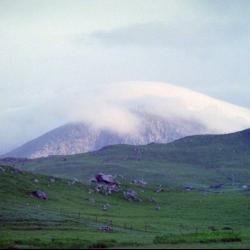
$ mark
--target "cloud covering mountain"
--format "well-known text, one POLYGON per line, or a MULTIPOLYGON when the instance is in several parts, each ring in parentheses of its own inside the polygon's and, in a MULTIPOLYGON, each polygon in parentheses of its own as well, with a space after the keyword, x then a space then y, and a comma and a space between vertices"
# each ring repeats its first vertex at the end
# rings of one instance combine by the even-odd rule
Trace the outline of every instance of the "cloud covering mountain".
POLYGON ((211 132, 216 132, 220 133, 237 131, 246 128, 250 127, 250 110, 222 101, 215 99, 188 89, 160 82, 145 82, 135 81, 133 82, 124 82, 117 84, 111 85, 106 89, 99 94, 101 95, 96 94, 95 99, 95 104, 90 108, 78 110, 74 113, 78 119, 84 116, 84 120, 90 122, 93 126, 110 128, 119 132, 132 133, 139 127, 140 122, 133 111, 157 115, 165 119, 173 119, 180 118, 186 120, 190 120, 199 122, 211 132))
POLYGON ((132 82, 122 82, 108 85, 105 89, 88 88, 88 98, 81 97, 81 92, 70 92, 64 93, 67 97, 63 107, 52 101, 46 105, 51 105, 50 112, 59 114, 58 111, 63 111, 62 115, 69 124, 52 131, 32 142, 27 144, 10 155, 14 156, 37 157, 55 154, 69 154, 78 153, 95 150, 107 145, 120 143, 135 144, 144 144, 152 142, 168 142, 188 135, 210 133, 227 133, 242 130, 250 127, 250 110, 222 101, 207 96, 184 88, 161 82, 151 82, 136 81, 132 82))

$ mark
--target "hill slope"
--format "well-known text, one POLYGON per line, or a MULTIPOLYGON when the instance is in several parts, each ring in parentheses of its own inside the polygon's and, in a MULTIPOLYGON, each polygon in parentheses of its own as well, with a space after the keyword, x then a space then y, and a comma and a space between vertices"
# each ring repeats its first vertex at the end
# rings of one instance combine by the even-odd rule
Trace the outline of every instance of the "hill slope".
MULTIPOLYGON (((187 186, 206 187, 220 183, 226 187, 237 188, 243 185, 250 185, 250 130, 246 130, 232 134, 191 136, 184 138, 168 144, 151 144, 144 146, 121 145, 109 146, 95 152, 70 156, 56 156, 25 161, 17 160, 13 163, 24 169, 28 169, 38 173, 70 178, 77 178, 84 182, 90 177, 99 172, 105 172, 113 174, 121 174, 131 180, 134 178, 144 178, 149 182, 166 184, 172 186, 187 186)), ((11 162, 7 158, 6 162, 11 162)))

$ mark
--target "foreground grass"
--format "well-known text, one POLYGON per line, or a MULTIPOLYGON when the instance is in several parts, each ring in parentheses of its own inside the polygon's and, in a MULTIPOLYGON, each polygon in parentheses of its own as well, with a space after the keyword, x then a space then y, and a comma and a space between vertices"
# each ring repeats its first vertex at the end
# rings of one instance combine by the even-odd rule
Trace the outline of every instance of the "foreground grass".
POLYGON ((89 194, 89 187, 78 183, 74 183, 61 179, 51 182, 49 177, 28 173, 14 173, 12 168, 6 168, 6 172, 0 174, 0 248, 7 248, 12 247, 21 248, 25 247, 32 248, 110 248, 114 247, 127 248, 145 248, 149 246, 153 248, 179 248, 183 246, 193 248, 199 247, 204 248, 249 248, 250 236, 250 198, 247 194, 232 192, 213 194, 190 192, 170 189, 156 195, 154 185, 143 188, 134 187, 143 199, 142 203, 131 203, 124 200, 121 194, 116 194, 108 197, 97 194, 89 194), (41 190, 47 193, 49 197, 49 201, 43 201, 32 198, 29 194, 35 190, 41 190), (114 230, 112 233, 104 233, 99 230, 102 225, 112 225, 114 230), (156 211, 152 198, 161 205, 160 211, 156 211), (102 210, 104 204, 111 205, 107 211, 102 210))

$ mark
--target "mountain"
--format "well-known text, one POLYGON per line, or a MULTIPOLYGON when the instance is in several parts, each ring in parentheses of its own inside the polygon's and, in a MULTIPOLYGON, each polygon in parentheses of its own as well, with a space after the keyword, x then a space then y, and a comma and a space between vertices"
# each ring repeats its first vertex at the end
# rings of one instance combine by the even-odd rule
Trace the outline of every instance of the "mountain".
POLYGON ((152 142, 165 143, 195 133, 204 133, 206 130, 199 124, 194 122, 173 120, 174 121, 168 121, 155 116, 144 116, 140 132, 133 135, 129 134, 119 134, 118 132, 107 129, 96 129, 84 123, 70 123, 55 129, 47 133, 36 139, 29 142, 5 155, 5 157, 35 158, 44 157, 51 155, 64 155, 77 154, 97 150, 108 145, 121 144, 144 145, 152 142), (186 125, 182 127, 182 123, 186 125))
POLYGON ((21 168, 43 174, 69 178, 77 178, 83 182, 87 182, 89 178, 99 172, 115 174, 120 174, 132 181, 135 178, 143 178, 150 183, 158 183, 173 186, 189 186, 201 188, 206 188, 212 185, 223 184, 223 187, 232 188, 240 188, 244 185, 250 185, 250 129, 241 132, 219 135, 205 135, 191 136, 166 144, 152 144, 140 146, 126 145, 118 145, 108 146, 98 151, 89 153, 66 156, 52 156, 47 158, 43 158, 30 160, 11 159, 1 160, 5 163, 13 164, 21 168))
MULTIPOLYGON (((142 145, 152 143, 167 143, 186 136, 198 134, 217 133, 226 133, 241 130, 250 127, 250 110, 224 102, 184 88, 173 86, 168 84, 155 82, 151 83, 139 82, 129 82, 119 87, 113 88, 107 93, 103 93, 104 98, 96 104, 82 111, 84 119, 78 118, 84 122, 79 122, 69 123, 53 130, 39 137, 8 153, 3 157, 21 157, 34 158, 45 157, 51 155, 66 155, 77 154, 97 150, 109 145, 120 144, 142 145)), ((83 110, 79 106, 78 109, 83 110)))

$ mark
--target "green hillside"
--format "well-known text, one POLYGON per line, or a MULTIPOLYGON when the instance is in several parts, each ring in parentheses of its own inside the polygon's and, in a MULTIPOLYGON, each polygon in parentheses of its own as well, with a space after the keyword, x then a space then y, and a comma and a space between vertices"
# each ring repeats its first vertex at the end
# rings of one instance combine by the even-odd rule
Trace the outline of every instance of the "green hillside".
POLYGON ((159 193, 154 192, 156 186, 152 185, 141 188, 129 185, 125 181, 122 185, 122 189, 132 188, 137 191, 143 202, 129 202, 124 199, 121 193, 105 196, 95 193, 89 194, 89 186, 64 179, 53 178, 32 173, 18 171, 10 167, 1 166, 0 177, 0 248, 34 248, 38 247, 53 248, 94 248, 117 247, 143 248, 147 247, 160 248, 181 248, 185 247, 192 248, 248 248, 250 244, 250 205, 248 192, 229 192, 223 193, 189 192, 171 188, 159 193), (47 201, 41 200, 31 197, 31 192, 40 190, 46 193, 48 197, 47 201), (104 225, 112 225, 113 231, 108 233, 99 230, 104 225), (160 210, 156 210, 152 197, 160 206, 160 210), (104 211, 102 206, 109 203, 109 209, 104 211))
POLYGON ((153 183, 161 183, 166 185, 178 187, 189 186, 200 188, 207 188, 211 185, 222 184, 224 188, 232 189, 238 189, 245 185, 250 185, 250 130, 246 130, 235 134, 192 136, 167 144, 151 144, 144 146, 118 145, 106 147, 99 151, 91 153, 68 156, 55 156, 27 161, 14 160, 14 164, 19 167, 39 173, 61 177, 72 178, 76 178, 85 183, 88 179, 99 171, 114 174, 122 174, 129 180, 136 178, 143 178, 147 181, 153 183))

